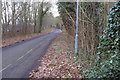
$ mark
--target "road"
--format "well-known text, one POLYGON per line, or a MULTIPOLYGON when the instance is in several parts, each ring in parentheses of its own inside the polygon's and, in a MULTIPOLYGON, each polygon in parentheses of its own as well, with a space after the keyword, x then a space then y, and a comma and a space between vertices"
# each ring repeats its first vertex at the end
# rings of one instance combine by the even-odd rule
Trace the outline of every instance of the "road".
POLYGON ((2 78, 28 78, 30 72, 38 66, 38 61, 46 52, 48 48, 51 43, 60 32, 61 34, 61 30, 57 30, 54 32, 50 33, 46 35, 40 36, 36 38, 24 41, 20 43, 14 44, 16 45, 9 46, 2 49, 2 70, 0 70, 1 73, 2 71, 2 78))

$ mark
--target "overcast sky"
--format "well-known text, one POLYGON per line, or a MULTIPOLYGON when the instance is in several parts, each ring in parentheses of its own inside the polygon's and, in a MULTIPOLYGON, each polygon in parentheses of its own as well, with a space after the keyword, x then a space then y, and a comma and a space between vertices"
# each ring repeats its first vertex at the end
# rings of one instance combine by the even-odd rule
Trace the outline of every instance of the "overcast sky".
POLYGON ((59 16, 58 7, 56 4, 57 2, 57 0, 52 0, 51 2, 52 6, 50 11, 52 12, 54 17, 59 16))

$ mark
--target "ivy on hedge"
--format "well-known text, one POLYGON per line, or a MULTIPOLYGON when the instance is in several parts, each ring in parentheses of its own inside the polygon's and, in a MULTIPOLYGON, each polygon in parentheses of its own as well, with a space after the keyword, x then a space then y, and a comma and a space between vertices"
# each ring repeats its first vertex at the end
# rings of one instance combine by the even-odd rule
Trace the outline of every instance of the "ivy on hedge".
POLYGON ((104 33, 101 37, 100 35, 100 41, 98 49, 98 51, 95 64, 93 68, 87 69, 89 70, 84 71, 84 76, 90 78, 119 78, 120 76, 120 1, 118 1, 118 3, 117 1, 111 9, 110 10, 110 14, 109 12, 108 18, 109 18, 107 27, 104 31, 104 33))

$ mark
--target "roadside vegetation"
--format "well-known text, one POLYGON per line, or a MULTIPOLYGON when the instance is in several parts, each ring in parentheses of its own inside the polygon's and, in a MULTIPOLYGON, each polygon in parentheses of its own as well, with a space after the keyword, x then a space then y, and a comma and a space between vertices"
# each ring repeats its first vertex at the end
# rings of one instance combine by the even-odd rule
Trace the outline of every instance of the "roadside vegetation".
POLYGON ((79 2, 79 26, 78 24, 79 30, 78 36, 79 38, 78 45, 79 49, 78 54, 76 57, 74 54, 74 44, 76 25, 76 2, 59 2, 57 3, 58 9, 60 16, 54 17, 50 9, 52 5, 52 3, 42 1, 44 2, 34 3, 23 2, 17 3, 16 2, 8 3, 9 2, 2 3, 2 18, 3 40, 3 44, 9 42, 10 42, 11 45, 14 41, 13 40, 17 41, 25 39, 32 38, 39 35, 53 31, 55 30, 53 29, 61 29, 63 32, 59 35, 57 37, 53 42, 46 53, 46 55, 40 60, 39 61, 40 65, 39 66, 36 70, 31 71, 30 75, 29 77, 33 79, 34 78, 66 78, 64 79, 71 78, 91 78, 89 79, 106 78, 115 79, 120 77, 120 23, 120 1, 113 3, 115 2, 79 2))
POLYGON ((120 1, 116 3, 100 3, 96 2, 92 3, 86 3, 84 2, 79 5, 80 10, 79 13, 79 52, 78 56, 74 56, 74 46, 75 26, 76 3, 66 2, 59 2, 58 5, 58 9, 64 25, 64 29, 67 35, 64 35, 64 32, 60 40, 61 40, 65 41, 64 45, 58 40, 57 39, 58 43, 56 42, 51 46, 46 55, 42 60, 43 65, 39 67, 37 71, 33 72, 30 77, 37 78, 49 77, 56 78, 54 77, 63 78, 96 78, 110 78, 114 79, 119 78, 120 74, 119 75, 120 68, 119 61, 120 55, 119 57, 120 49, 120 26, 119 28, 120 22, 120 1), (72 72, 74 73, 75 70, 75 74, 73 76, 72 72), (69 60, 71 54, 72 55, 71 60, 70 58, 69 60), (64 73, 60 72, 63 70, 64 73), (64 51, 62 53, 63 47, 64 51), (42 70, 43 67, 47 67, 43 69, 42 70), (68 48, 67 51, 65 48, 68 48), (68 57, 64 56, 69 56, 69 58, 68 57), (72 65, 73 69, 71 67, 72 65), (50 49, 52 48, 53 50, 50 49), (78 67, 79 64, 79 69, 78 67))
MULTIPOLYGON (((74 63, 78 62, 82 67, 79 71, 83 78, 111 78, 115 79, 120 77, 119 70, 120 72, 120 66, 119 61, 120 55, 120 1, 119 1, 115 3, 109 2, 104 2, 106 3, 100 2, 86 2, 79 3, 79 53, 77 57, 77 61, 74 63)), ((69 43, 73 42, 72 39, 74 39, 75 33, 75 28, 74 23, 75 25, 76 7, 76 3, 66 2, 59 2, 58 5, 58 9, 62 18, 65 28, 68 34, 74 38, 70 39, 68 38, 69 43)), ((69 47, 74 47, 74 44, 71 46, 69 47)), ((74 51, 73 49, 72 51, 74 51)))
POLYGON ((43 60, 39 60, 40 66, 35 70, 34 70, 31 72, 29 77, 33 79, 35 78, 39 78, 37 79, 42 78, 66 78, 64 79, 71 78, 81 78, 81 73, 80 75, 78 71, 81 69, 81 65, 80 64, 76 64, 76 62, 75 64, 76 58, 73 54, 72 56, 73 52, 74 51, 71 51, 67 43, 67 37, 65 36, 69 35, 65 32, 64 32, 59 35, 57 37, 53 42, 49 49, 48 48, 46 55, 41 59, 43 60))
POLYGON ((29 34, 16 36, 11 38, 10 36, 10 38, 6 38, 2 40, 2 45, 0 45, 0 47, 3 47, 1 48, 12 45, 16 43, 17 43, 30 39, 43 35, 47 34, 51 32, 54 32, 55 29, 53 28, 50 29, 48 29, 44 30, 40 33, 29 34))
POLYGON ((24 41, 26 39, 32 38, 36 36, 42 35, 44 32, 44 34, 52 31, 56 28, 56 25, 59 26, 63 23, 62 22, 60 18, 61 17, 54 17, 51 11, 52 5, 50 2, 45 2, 44 0, 40 2, 16 2, 18 1, 14 2, 6 1, 2 0, 4 1, 1 4, 2 14, 1 12, 2 16, 1 19, 2 25, 1 30, 2 28, 2 35, 1 33, 2 40, 2 44, 0 44, 0 47, 4 47, 15 43, 20 42, 23 40, 24 41))

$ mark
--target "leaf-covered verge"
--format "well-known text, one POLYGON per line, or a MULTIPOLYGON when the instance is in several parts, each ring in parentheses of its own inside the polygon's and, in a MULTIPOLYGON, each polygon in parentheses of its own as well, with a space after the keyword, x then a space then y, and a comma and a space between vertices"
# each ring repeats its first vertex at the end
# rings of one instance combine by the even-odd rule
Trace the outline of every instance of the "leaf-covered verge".
POLYGON ((14 37, 8 38, 3 39, 5 38, 2 39, 2 44, 0 44, 0 47, 4 47, 17 43, 21 42, 25 40, 29 39, 42 35, 49 33, 54 31, 56 29, 46 29, 48 30, 44 30, 40 33, 36 33, 24 35, 14 37))
POLYGON ((107 78, 111 79, 111 78, 115 80, 116 79, 118 79, 119 80, 120 76, 120 1, 116 3, 115 4, 110 10, 110 12, 108 16, 108 25, 106 29, 105 28, 104 33, 101 37, 100 35, 100 41, 98 49, 98 52, 96 58, 95 63, 93 67, 88 69, 89 68, 87 68, 83 70, 83 74, 85 77, 92 78, 107 78))
POLYGON ((73 54, 72 50, 71 52, 68 46, 66 41, 67 39, 67 34, 63 32, 64 33, 62 33, 59 35, 57 37, 53 42, 52 44, 48 50, 46 54, 42 59, 41 61, 40 59, 40 64, 41 64, 38 68, 37 70, 34 70, 31 72, 29 77, 32 78, 65 78, 63 79, 70 78, 81 78, 81 74, 80 74, 77 72, 81 69, 81 65, 77 64, 75 64, 76 58, 72 56, 68 56, 68 54, 73 54))

